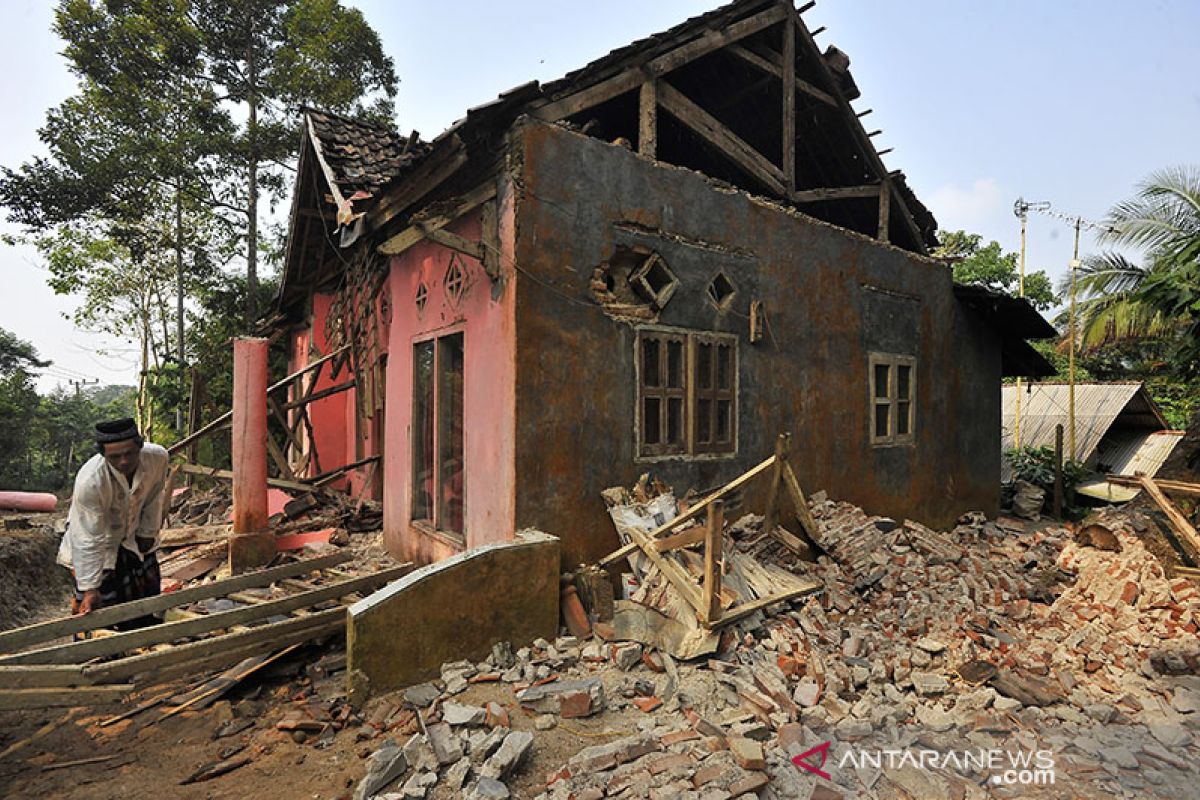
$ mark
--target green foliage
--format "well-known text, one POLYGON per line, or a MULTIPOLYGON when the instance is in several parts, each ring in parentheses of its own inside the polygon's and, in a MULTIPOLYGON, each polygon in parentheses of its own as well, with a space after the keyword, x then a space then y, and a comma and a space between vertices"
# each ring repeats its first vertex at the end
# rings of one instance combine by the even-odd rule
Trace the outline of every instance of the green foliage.
MULTIPOLYGON (((995 291, 1015 296, 1020 293, 1020 275, 1018 255, 1013 253, 1004 253, 999 243, 995 241, 983 245, 981 235, 959 231, 938 232, 941 245, 932 255, 953 262, 953 276, 955 283, 980 286, 995 291)), ((1044 271, 1025 272, 1024 295, 1038 311, 1049 309, 1059 302, 1049 278, 1044 271)))
MULTIPOLYGON (((1014 479, 1027 481, 1043 489, 1049 495, 1053 492, 1055 476, 1055 449, 1049 446, 1037 447, 1027 446, 1006 451, 1005 456, 1011 466, 1014 479)), ((1068 492, 1087 476, 1087 470, 1078 462, 1066 460, 1063 465, 1063 492, 1068 492)))

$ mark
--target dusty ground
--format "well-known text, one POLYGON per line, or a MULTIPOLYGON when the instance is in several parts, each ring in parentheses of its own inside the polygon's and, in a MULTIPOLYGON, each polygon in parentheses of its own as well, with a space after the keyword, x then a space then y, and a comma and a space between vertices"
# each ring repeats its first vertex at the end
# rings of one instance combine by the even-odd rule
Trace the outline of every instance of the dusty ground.
POLYGON ((5 514, 0 514, 0 620, 0 630, 20 626, 63 613, 68 606, 70 591, 68 571, 55 563, 60 538, 53 526, 61 514, 5 514))

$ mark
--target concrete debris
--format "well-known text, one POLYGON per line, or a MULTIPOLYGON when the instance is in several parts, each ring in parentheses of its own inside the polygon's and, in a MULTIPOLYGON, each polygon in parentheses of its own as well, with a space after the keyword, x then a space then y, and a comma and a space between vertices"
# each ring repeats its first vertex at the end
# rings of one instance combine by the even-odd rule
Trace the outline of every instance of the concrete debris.
POLYGON ((370 757, 367 772, 355 789, 354 800, 367 800, 405 773, 408 768, 408 761, 402 748, 394 741, 388 740, 370 757))
POLYGON ((507 735, 497 750, 482 766, 480 772, 483 777, 500 780, 506 777, 518 767, 532 746, 534 738, 533 734, 527 731, 513 731, 507 735))

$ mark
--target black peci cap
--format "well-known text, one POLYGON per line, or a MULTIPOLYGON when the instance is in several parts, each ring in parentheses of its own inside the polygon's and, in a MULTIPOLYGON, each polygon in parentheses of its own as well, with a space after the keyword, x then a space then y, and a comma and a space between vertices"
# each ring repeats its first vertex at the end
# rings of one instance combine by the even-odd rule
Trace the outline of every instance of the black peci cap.
POLYGON ((97 444, 111 443, 131 439, 139 438, 139 432, 135 420, 131 417, 97 423, 95 427, 97 444))

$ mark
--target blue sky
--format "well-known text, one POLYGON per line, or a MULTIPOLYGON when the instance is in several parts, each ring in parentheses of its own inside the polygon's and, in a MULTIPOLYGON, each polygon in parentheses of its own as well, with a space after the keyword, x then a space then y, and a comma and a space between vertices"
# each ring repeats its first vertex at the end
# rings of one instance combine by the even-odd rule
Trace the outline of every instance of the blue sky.
MULTIPOLYGON (((1011 208, 1016 197, 1050 201, 1056 210, 1098 220, 1152 171, 1175 164, 1200 163, 1200 46, 1200 1, 1146 0, 1136 3, 1101 0, 824 0, 803 15, 810 29, 827 26, 817 42, 846 50, 862 95, 854 107, 875 109, 866 121, 885 132, 874 139, 891 169, 901 169, 944 229, 965 228, 1017 250, 1020 230, 1011 208)), ((431 137, 475 105, 530 79, 551 80, 617 47, 720 5, 702 0, 610 0, 605 3, 553 0, 441 3, 406 0, 342 0, 362 9, 395 60, 401 84, 397 113, 399 127, 431 137)), ((6 24, 0 30, 0 76, 6 113, 0 117, 0 164, 13 167, 40 151, 36 133, 47 109, 71 93, 73 82, 58 54, 62 46, 50 32, 50 0, 6 0, 6 24)), ((61 319, 74 301, 52 295, 33 254, 0 245, 0 270, 9 289, 0 295, 0 324, 32 342, 56 363, 43 388, 72 374, 132 383, 137 363, 127 344, 104 342, 61 319), (122 353, 96 354, 105 345, 122 353)), ((1070 226, 1050 217, 1030 216, 1027 264, 1061 276, 1071 256, 1070 226)), ((1094 249, 1092 237, 1084 232, 1083 252, 1094 249)))

